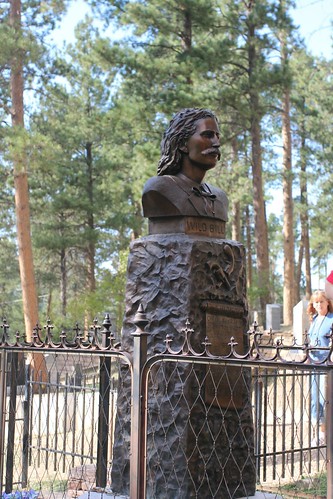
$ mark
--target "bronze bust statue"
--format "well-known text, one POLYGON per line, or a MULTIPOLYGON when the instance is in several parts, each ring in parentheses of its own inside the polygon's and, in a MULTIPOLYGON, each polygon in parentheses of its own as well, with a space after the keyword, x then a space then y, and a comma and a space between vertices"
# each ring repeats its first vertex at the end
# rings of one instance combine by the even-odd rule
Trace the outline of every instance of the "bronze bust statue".
MULTIPOLYGON (((178 217, 195 217, 196 222, 203 217, 211 219, 211 221, 222 222, 224 234, 224 225, 227 220, 228 201, 225 192, 204 182, 204 177, 207 171, 214 168, 220 158, 220 138, 218 123, 214 113, 206 109, 187 108, 177 113, 170 122, 169 126, 165 132, 161 144, 161 155, 156 176, 149 179, 144 186, 142 200, 144 216, 150 219, 150 230, 158 222, 158 229, 149 232, 164 232, 161 225, 168 220, 170 228, 180 233, 178 217)), ((222 232, 215 227, 214 232, 222 232)), ((171 232, 167 228, 165 232, 171 232)))

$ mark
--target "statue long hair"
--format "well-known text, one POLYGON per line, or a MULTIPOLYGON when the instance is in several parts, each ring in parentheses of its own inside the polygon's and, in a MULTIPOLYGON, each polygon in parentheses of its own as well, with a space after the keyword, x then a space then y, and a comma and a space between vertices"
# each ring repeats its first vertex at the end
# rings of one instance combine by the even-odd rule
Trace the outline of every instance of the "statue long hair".
POLYGON ((180 171, 181 165, 182 152, 179 148, 185 145, 187 141, 195 132, 198 120, 206 118, 212 118, 217 121, 215 114, 211 111, 207 109, 195 108, 187 108, 178 112, 171 120, 168 127, 164 133, 161 145, 161 157, 158 165, 157 174, 160 175, 174 175, 180 171))

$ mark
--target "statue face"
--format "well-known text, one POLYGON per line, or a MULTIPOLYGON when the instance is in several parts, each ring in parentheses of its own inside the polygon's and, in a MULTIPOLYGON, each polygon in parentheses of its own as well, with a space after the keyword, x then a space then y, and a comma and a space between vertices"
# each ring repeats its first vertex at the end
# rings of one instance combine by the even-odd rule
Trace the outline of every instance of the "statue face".
POLYGON ((217 162, 220 158, 220 152, 219 148, 220 144, 220 134, 217 122, 212 118, 209 117, 198 120, 195 132, 187 141, 186 145, 181 150, 185 153, 184 157, 184 161, 188 162, 202 169, 207 170, 214 168, 217 162))

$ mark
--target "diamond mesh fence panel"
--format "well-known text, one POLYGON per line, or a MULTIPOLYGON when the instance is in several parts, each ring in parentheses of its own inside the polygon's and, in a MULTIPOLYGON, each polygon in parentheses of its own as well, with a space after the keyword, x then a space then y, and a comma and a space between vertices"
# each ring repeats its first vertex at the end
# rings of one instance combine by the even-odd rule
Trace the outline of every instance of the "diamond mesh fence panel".
POLYGON ((311 409, 322 401, 326 405, 326 395, 325 391, 326 373, 320 373, 320 367, 316 371, 277 369, 256 369, 255 376, 256 389, 254 391, 256 414, 255 424, 256 438, 257 471, 259 484, 266 490, 280 491, 283 497, 326 497, 326 444, 325 437, 318 438, 322 431, 319 417, 314 418, 311 409), (325 381, 322 385, 323 390, 313 390, 318 375, 325 381))
POLYGON ((271 497, 326 497, 326 451, 325 442, 316 440, 321 423, 311 417, 311 407, 326 393, 318 393, 317 398, 313 398, 311 389, 316 380, 313 372, 295 369, 234 367, 227 364, 199 366, 191 363, 162 361, 151 369, 148 380, 147 494, 148 498, 218 498, 222 499, 253 496, 255 489, 271 497))
MULTIPOLYGON (((265 497, 304 498, 326 498, 326 436, 321 411, 327 404, 325 389, 327 375, 319 367, 306 369, 259 366, 238 365, 204 359, 193 362, 168 358, 157 362, 149 369, 147 380, 146 498, 162 498, 215 498, 224 499, 250 496, 256 491, 262 491, 265 497)), ((86 352, 60 353, 51 350, 43 353, 46 365, 46 378, 31 371, 26 353, 7 350, 7 384, 5 388, 4 413, 1 424, 3 492, 27 489, 36 491, 41 498, 74 498, 85 492, 112 489, 111 475, 115 434, 124 447, 124 454, 129 458, 131 391, 119 374, 125 366, 120 357, 86 352), (117 418, 117 389, 121 391, 127 418, 117 418), (105 370, 107 381, 100 374, 105 370)))
POLYGON ((255 484, 254 438, 252 420, 250 369, 239 369, 223 365, 194 365, 190 363, 168 363, 162 362, 151 371, 148 402, 147 489, 149 497, 199 497, 203 498, 224 497, 241 497, 255 494, 255 484))
MULTIPOLYGON (((101 481, 104 489, 110 485, 110 477, 116 413, 118 378, 120 360, 111 356, 77 353, 43 353, 46 366, 46 377, 29 369, 26 355, 19 354, 18 369, 14 364, 17 353, 9 352, 7 367, 7 382, 5 402, 4 467, 3 492, 20 491, 24 489, 38 491, 39 497, 48 498, 75 497, 84 491, 95 489, 101 481), (101 374, 104 370, 107 375, 105 379, 101 374)), ((130 406, 131 393, 128 393, 128 405, 130 406)))

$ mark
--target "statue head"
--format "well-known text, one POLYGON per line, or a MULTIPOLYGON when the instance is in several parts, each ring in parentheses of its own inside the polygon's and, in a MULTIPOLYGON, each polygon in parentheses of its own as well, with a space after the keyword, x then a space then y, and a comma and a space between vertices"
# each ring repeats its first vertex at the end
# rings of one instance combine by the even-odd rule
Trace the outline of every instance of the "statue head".
POLYGON ((207 109, 193 108, 187 108, 178 112, 171 120, 168 127, 164 133, 161 145, 161 157, 158 166, 157 175, 175 175, 181 170, 182 152, 180 149, 195 132, 198 121, 205 118, 213 118, 217 121, 215 114, 211 111, 207 109))

